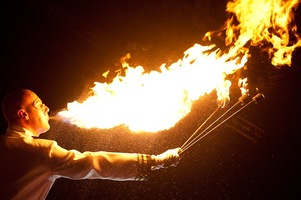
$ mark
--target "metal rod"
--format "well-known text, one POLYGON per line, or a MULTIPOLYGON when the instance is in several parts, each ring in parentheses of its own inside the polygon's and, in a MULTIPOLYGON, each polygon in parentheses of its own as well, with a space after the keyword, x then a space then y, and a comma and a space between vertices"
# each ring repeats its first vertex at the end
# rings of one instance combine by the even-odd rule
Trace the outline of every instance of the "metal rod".
MULTIPOLYGON (((235 104, 218 118, 213 122, 205 129, 200 133, 193 139, 191 141, 191 137, 182 145, 181 149, 184 150, 187 146, 191 146, 189 145, 191 144, 199 137, 207 130, 212 126, 226 114, 241 102, 239 101, 235 104), (188 142, 189 140, 189 144, 188 142)), ((201 128, 199 127, 194 133, 193 135, 195 135, 198 131, 201 128)), ((209 118, 213 116, 213 115, 217 110, 212 114, 211 114, 209 118)), ((202 123, 201 127, 203 125, 202 123)))
POLYGON ((186 143, 191 142, 190 140, 194 141, 192 139, 195 135, 207 122, 219 109, 220 108, 222 107, 220 106, 218 106, 216 110, 201 124, 195 131, 186 141, 181 147, 182 150, 184 148, 186 144, 188 145, 190 145, 186 143))
POLYGON ((183 147, 180 153, 181 154, 184 152, 196 143, 206 136, 214 130, 220 126, 233 117, 242 110, 248 106, 252 103, 254 102, 258 102, 263 99, 264 99, 264 95, 260 93, 259 93, 253 97, 251 101, 250 101, 238 110, 232 114, 224 120, 218 124, 210 130, 204 134, 202 134, 215 123, 223 116, 227 113, 233 108, 241 101, 239 101, 234 105, 220 117, 216 120, 208 127, 197 136, 194 140, 187 144, 183 147))

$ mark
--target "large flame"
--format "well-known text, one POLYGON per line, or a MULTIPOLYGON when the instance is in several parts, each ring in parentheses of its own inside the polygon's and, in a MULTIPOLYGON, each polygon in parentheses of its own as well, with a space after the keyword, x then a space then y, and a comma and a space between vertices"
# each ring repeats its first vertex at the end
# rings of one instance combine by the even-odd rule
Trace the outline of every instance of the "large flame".
MULTIPOLYGON (((123 124, 133 131, 141 131, 154 132, 170 128, 189 113, 194 102, 204 95, 216 91, 218 102, 225 102, 229 97, 230 80, 226 79, 227 75, 234 73, 246 64, 248 56, 248 45, 268 45, 272 64, 276 65, 291 64, 291 56, 294 49, 301 45, 300 39, 293 24, 293 12, 297 7, 299 1, 295 0, 286 1, 274 0, 237 0, 228 2, 227 10, 231 15, 227 21, 223 30, 226 36, 225 43, 229 51, 223 52, 214 45, 204 46, 196 44, 184 53, 184 57, 168 67, 164 64, 156 71, 145 73, 142 66, 131 67, 124 60, 125 75, 118 74, 110 83, 95 82, 92 95, 82 102, 75 101, 67 104, 67 109, 58 113, 62 117, 68 121, 80 127, 89 128, 93 127, 100 128, 111 128, 123 124)), ((204 37, 209 39, 217 32, 208 32, 204 37)), ((243 88, 241 92, 245 93, 247 89, 243 88)))
MULTIPOLYGON (((227 11, 230 16, 223 28, 226 33, 225 43, 230 49, 229 56, 235 56, 242 52, 247 54, 250 46, 260 46, 268 52, 271 59, 271 63, 275 66, 291 65, 292 52, 297 48, 301 46, 301 38, 297 31, 297 27, 294 21, 294 12, 297 8, 301 0, 234 0, 227 3, 227 11)), ((206 33, 205 37, 210 38, 216 31, 206 33)))
POLYGON ((123 76, 119 75, 114 78, 113 82, 109 83, 103 83, 95 82, 95 87, 93 88, 93 95, 81 103, 76 102, 68 103, 68 110, 58 113, 62 116, 78 126, 88 128, 94 127, 101 128, 111 128, 123 124, 127 126, 133 131, 143 131, 152 132, 172 128, 176 123, 190 112, 193 102, 198 99, 204 94, 209 93, 218 88, 218 94, 220 99, 227 98, 229 89, 231 82, 225 79, 226 75, 234 72, 245 65, 246 59, 244 59, 238 65, 237 60, 225 60, 224 56, 217 58, 215 52, 207 54, 205 52, 213 47, 206 47, 196 44, 185 52, 185 57, 167 68, 164 64, 160 68, 161 71, 152 71, 149 73, 145 73, 143 67, 139 66, 134 68, 126 65, 126 74, 123 76))

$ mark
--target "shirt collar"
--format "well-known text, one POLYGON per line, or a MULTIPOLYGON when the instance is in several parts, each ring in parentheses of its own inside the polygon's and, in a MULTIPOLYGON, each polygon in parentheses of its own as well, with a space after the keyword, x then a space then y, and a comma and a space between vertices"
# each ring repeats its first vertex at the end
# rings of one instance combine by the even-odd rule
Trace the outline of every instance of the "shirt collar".
POLYGON ((27 129, 23 127, 19 126, 12 125, 8 127, 6 132, 6 136, 11 137, 32 137, 34 136, 32 132, 31 132, 27 129))

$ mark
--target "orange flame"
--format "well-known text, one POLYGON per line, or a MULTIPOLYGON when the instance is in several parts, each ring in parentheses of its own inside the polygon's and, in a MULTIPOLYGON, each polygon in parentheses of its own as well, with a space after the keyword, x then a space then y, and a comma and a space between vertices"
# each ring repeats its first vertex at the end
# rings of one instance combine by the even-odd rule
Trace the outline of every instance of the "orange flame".
MULTIPOLYGON (((301 38, 297 31, 297 27, 294 21, 294 12, 297 8, 301 0, 233 0, 228 2, 227 7, 227 11, 232 15, 226 22, 224 26, 226 37, 225 41, 226 45, 230 47, 229 53, 228 55, 232 57, 237 55, 242 52, 248 53, 249 48, 245 46, 249 43, 253 46, 261 45, 266 50, 271 58, 271 62, 274 66, 291 65, 292 52, 297 48, 301 46, 301 38)), ((214 32, 208 32, 205 37, 209 39, 214 32)))
MULTIPOLYGON (((296 32, 296 27, 292 25, 293 19, 292 12, 297 6, 300 1, 294 0, 281 1, 277 0, 237 0, 228 2, 227 11, 235 14, 239 24, 235 25, 233 16, 225 24, 226 37, 225 42, 229 49, 228 53, 223 53, 215 45, 203 46, 196 44, 184 53, 184 57, 168 67, 164 64, 160 67, 160 71, 152 71, 145 74, 143 66, 132 67, 127 64, 125 58, 123 64, 125 75, 118 74, 111 83, 106 83, 95 82, 93 89, 93 95, 81 103, 75 101, 67 104, 67 109, 57 114, 71 123, 83 128, 111 128, 123 124, 131 130, 136 132, 141 131, 154 132, 171 128, 180 120, 189 113, 194 102, 202 96, 215 90, 218 98, 219 106, 223 107, 229 100, 229 90, 231 83, 226 77, 244 66, 247 61, 248 51, 246 44, 257 45, 263 45, 267 42, 273 45, 267 49, 271 56, 273 65, 291 64, 291 55, 294 49, 301 45, 300 38, 296 32), (295 41, 294 45, 290 40, 289 36, 293 34, 295 41)), ((209 39, 215 32, 208 32, 204 37, 209 39)), ((243 94, 248 92, 245 84, 241 90, 243 94)), ((102 75, 107 76, 108 71, 102 75)), ((241 84, 245 83, 245 78, 241 84)))
POLYGON ((228 93, 231 82, 225 79, 226 75, 234 72, 245 65, 246 59, 242 59, 242 62, 237 63, 237 60, 225 60, 225 56, 217 57, 215 52, 209 53, 204 53, 214 46, 203 46, 196 44, 186 51, 184 58, 168 67, 163 64, 160 68, 161 72, 153 71, 145 74, 142 66, 134 67, 127 66, 126 73, 124 76, 117 75, 111 84, 95 82, 93 89, 94 94, 81 103, 76 102, 68 103, 68 110, 60 112, 59 115, 67 119, 72 123, 80 127, 89 128, 93 127, 102 128, 111 128, 123 124, 127 126, 133 131, 143 131, 152 132, 172 128, 176 123, 190 112, 193 102, 198 99, 203 95, 209 93, 218 88, 218 93, 219 99, 223 99, 228 93))

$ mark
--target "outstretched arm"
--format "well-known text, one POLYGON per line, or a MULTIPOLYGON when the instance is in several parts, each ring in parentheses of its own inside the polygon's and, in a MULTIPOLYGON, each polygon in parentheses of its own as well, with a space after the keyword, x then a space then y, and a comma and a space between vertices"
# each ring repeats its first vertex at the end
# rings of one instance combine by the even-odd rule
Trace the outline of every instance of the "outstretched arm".
POLYGON ((147 179, 152 170, 156 170, 172 166, 176 166, 180 158, 179 154, 180 148, 170 149, 159 155, 154 155, 135 153, 129 153, 107 152, 103 151, 95 152, 86 152, 82 153, 75 150, 67 150, 57 145, 53 145, 50 157, 51 163, 51 169, 55 177, 64 177, 74 179, 107 179, 121 181, 133 180, 140 181, 147 179))

